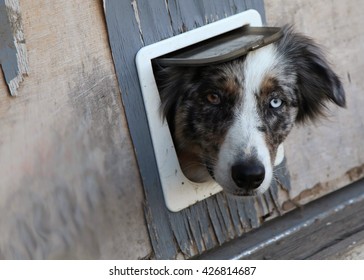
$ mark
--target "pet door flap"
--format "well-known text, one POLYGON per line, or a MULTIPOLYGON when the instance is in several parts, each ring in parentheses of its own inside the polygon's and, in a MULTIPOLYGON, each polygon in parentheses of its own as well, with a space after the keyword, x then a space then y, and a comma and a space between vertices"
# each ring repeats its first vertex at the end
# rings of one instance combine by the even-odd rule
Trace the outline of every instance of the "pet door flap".
POLYGON ((279 39, 283 35, 281 27, 253 27, 247 25, 237 29, 198 43, 193 45, 158 58, 154 60, 155 63, 164 66, 172 65, 185 66, 202 66, 225 62, 239 57, 245 55, 250 51, 263 47, 279 39))
MULTIPOLYGON (((229 60, 245 54, 249 51, 261 47, 278 39, 281 35, 280 28, 263 28, 261 18, 257 11, 249 10, 181 34, 141 48, 136 57, 136 64, 146 112, 154 149, 163 192, 168 209, 175 212, 183 209, 221 191, 221 186, 214 182, 196 183, 185 177, 179 164, 173 141, 167 123, 161 118, 160 109, 160 98, 153 70, 153 62, 162 65, 201 65, 221 62, 229 60)), ((285 157, 283 156, 283 147, 278 151, 282 156, 277 156, 276 165, 285 157)))

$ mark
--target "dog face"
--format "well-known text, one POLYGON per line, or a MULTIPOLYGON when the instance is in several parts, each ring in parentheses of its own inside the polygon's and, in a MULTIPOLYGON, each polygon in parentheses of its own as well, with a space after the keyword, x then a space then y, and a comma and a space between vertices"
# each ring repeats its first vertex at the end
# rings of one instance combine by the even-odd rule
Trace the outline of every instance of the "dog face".
POLYGON ((162 110, 169 123, 182 169, 186 176, 193 181, 201 182, 213 179, 228 193, 244 196, 260 194, 267 190, 273 178, 273 166, 279 145, 283 142, 295 123, 315 119, 324 113, 325 101, 331 101, 340 106, 345 106, 345 96, 341 82, 329 66, 320 49, 311 39, 293 32, 292 28, 285 26, 283 38, 276 42, 249 53, 244 57, 225 63, 203 67, 168 67, 161 70, 158 75, 158 82, 162 103, 162 110))

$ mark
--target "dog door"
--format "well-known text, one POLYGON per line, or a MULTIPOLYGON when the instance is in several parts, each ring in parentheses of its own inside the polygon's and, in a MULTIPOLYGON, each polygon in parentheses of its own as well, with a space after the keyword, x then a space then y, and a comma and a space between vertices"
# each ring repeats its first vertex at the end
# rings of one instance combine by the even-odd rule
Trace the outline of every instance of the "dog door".
MULTIPOLYGON (((187 60, 180 57, 169 57, 167 55, 204 41, 202 45, 210 39, 226 34, 245 26, 257 27, 262 25, 261 17, 257 11, 253 10, 249 10, 224 19, 142 48, 138 53, 136 57, 136 64, 141 88, 142 92, 157 163, 162 187, 166 204, 169 210, 176 212, 181 210, 223 190, 217 183, 196 183, 191 181, 185 177, 180 167, 171 135, 167 122, 163 122, 159 111, 160 103, 160 98, 156 82, 153 71, 152 62, 155 59, 159 59, 163 63, 176 63, 187 60)), ((283 159, 284 155, 283 150, 283 145, 278 150, 277 158, 275 164, 279 164, 283 159)), ((201 61, 198 56, 197 59, 188 61, 190 64, 197 63, 205 63, 206 59, 201 61)), ((237 50, 241 52, 252 50, 258 46, 253 44, 249 48, 237 50)), ((216 58, 213 53, 209 58, 211 63, 216 62, 216 58)), ((270 42, 262 40, 260 42, 261 46, 270 42)), ((224 53, 226 59, 231 59, 228 54, 224 53)), ((188 57, 196 58, 196 55, 188 57)), ((225 48, 220 49, 223 53, 225 48)), ((218 57, 222 57, 221 52, 218 57)))

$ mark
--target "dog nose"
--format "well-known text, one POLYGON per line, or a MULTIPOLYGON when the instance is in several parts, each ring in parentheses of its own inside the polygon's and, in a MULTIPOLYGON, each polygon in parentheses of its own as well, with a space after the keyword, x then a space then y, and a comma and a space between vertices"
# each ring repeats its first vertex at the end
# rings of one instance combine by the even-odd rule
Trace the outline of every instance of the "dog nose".
POLYGON ((265 177, 265 170, 263 165, 259 163, 244 162, 240 162, 232 166, 232 170, 231 171, 233 180, 239 188, 243 188, 247 190, 251 190, 255 189, 259 187, 263 181, 265 177))

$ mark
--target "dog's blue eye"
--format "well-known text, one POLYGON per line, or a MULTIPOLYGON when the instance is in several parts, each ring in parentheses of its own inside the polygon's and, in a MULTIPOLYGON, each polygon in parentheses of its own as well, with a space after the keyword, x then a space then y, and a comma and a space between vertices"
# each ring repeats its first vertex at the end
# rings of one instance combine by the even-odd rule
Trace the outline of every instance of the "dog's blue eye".
POLYGON ((282 105, 283 101, 281 99, 277 98, 274 98, 270 100, 270 107, 274 108, 278 108, 282 105))

